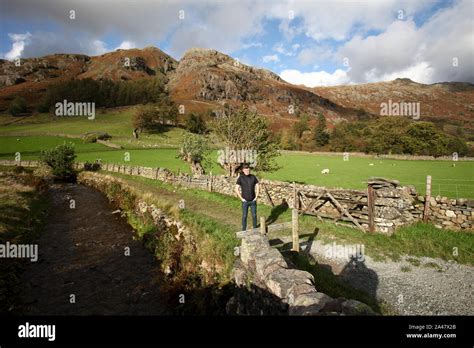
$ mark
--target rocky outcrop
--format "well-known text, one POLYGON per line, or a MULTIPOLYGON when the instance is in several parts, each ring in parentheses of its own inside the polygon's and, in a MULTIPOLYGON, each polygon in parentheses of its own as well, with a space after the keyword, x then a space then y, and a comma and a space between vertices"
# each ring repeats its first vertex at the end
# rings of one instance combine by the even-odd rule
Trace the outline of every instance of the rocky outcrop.
POLYGON ((474 115, 474 85, 470 83, 449 82, 430 84, 424 84, 418 83, 406 78, 398 78, 392 81, 380 82, 356 85, 307 88, 321 96, 326 98, 339 105, 364 110, 376 115, 380 115, 381 107, 381 103, 388 103, 389 99, 393 102, 419 102, 421 106, 422 118, 443 118, 447 121, 462 120, 465 126, 470 124, 474 115))
POLYGON ((32 82, 38 82, 49 79, 53 79, 59 77, 72 78, 85 71, 87 63, 91 58, 89 56, 76 54, 57 54, 38 58, 34 58, 20 59, 18 66, 15 61, 0 60, 0 87, 10 86, 29 81, 32 82))
POLYGON ((197 99, 208 102, 221 103, 227 102, 237 104, 242 102, 251 103, 258 111, 271 109, 272 114, 288 115, 290 117, 294 114, 304 112, 310 115, 315 115, 319 112, 324 112, 329 120, 335 117, 355 115, 350 109, 341 108, 329 100, 321 97, 310 91, 292 85, 282 80, 279 76, 272 72, 264 69, 258 69, 244 64, 227 55, 211 49, 199 49, 195 48, 186 52, 179 62, 178 68, 170 76, 169 89, 173 99, 179 103, 197 99), (290 105, 294 112, 289 112, 290 105))

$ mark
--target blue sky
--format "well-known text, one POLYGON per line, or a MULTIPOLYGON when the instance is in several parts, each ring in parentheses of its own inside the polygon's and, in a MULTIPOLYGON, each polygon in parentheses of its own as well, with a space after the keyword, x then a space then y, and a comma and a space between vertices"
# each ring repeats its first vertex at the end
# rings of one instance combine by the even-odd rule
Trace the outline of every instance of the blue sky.
POLYGON ((80 53, 95 55, 122 48, 157 46, 178 60, 187 49, 194 47, 212 48, 230 55, 243 63, 272 70, 291 83, 315 86, 374 82, 406 77, 424 83, 447 81, 474 81, 474 0, 437 1, 357 0, 315 1, 303 0, 262 0, 198 1, 104 0, 100 2, 88 0, 38 0, 34 2, 23 0, 0 0, 0 55, 5 59, 39 56, 56 53, 80 53))

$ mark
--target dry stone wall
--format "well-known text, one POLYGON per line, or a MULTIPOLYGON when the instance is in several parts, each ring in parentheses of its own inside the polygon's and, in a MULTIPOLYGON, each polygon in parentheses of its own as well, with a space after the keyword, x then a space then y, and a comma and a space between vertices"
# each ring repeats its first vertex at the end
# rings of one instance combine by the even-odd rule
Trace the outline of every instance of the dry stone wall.
MULTIPOLYGON (((418 195, 414 187, 388 183, 388 185, 374 185, 375 197, 374 217, 375 231, 380 233, 391 234, 399 227, 419 221, 423 218, 424 202, 424 197, 418 195)), ((367 209, 367 190, 330 189, 313 185, 295 184, 279 181, 261 180, 262 186, 259 198, 262 203, 278 205, 286 202, 291 209, 295 206, 294 194, 295 190, 309 197, 316 197, 324 191, 330 192, 341 205, 345 209, 353 215, 364 229, 369 230, 369 219, 367 209), (360 201, 360 206, 355 210, 353 201, 360 201)), ((221 175, 215 176, 193 176, 185 174, 177 174, 163 168, 156 168, 108 163, 102 163, 102 169, 106 171, 141 176, 169 183, 191 187, 195 187, 233 196, 236 178, 221 175)), ((436 226, 456 230, 472 231, 474 227, 474 200, 466 199, 450 199, 446 197, 437 196, 430 199, 430 212, 428 220, 436 226)), ((341 212, 328 200, 319 210, 326 218, 337 218, 341 212)), ((0 161, 0 164, 7 165, 38 166, 38 162, 34 161, 0 161)), ((83 168, 83 163, 75 163, 78 169, 83 168)))
POLYGON ((290 268, 281 253, 276 249, 270 246, 267 236, 261 234, 248 232, 242 235, 242 241, 239 249, 240 257, 234 268, 234 279, 237 286, 247 290, 242 292, 237 291, 227 304, 227 312, 231 314, 279 314, 300 315, 374 315, 373 310, 365 304, 356 300, 341 298, 333 298, 317 290, 317 282, 309 272, 290 268), (250 293, 254 301, 249 301, 244 297, 249 295, 248 289, 265 289, 263 292, 257 290, 250 293), (272 302, 273 306, 268 305, 262 308, 260 303, 272 302), (255 301, 255 297, 262 297, 262 301, 255 301), (275 300, 269 301, 269 293, 275 300), (263 313, 257 311, 267 310, 263 313), (258 306, 253 305, 258 302, 258 306))

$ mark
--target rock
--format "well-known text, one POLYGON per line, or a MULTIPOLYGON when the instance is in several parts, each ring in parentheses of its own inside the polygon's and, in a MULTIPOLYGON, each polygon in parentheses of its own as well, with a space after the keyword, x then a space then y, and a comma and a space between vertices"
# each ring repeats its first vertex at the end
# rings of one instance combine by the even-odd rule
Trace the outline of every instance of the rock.
POLYGON ((446 216, 452 218, 452 217, 456 217, 456 213, 455 215, 454 211, 450 210, 446 210, 446 216))
POLYGON ((375 312, 367 305, 366 304, 356 300, 350 299, 345 301, 341 304, 342 312, 343 314, 352 315, 375 315, 375 312))
POLYGON ((260 234, 253 233, 249 233, 249 235, 244 237, 241 244, 240 251, 241 259, 243 263, 246 267, 252 267, 255 259, 255 253, 264 249, 266 249, 268 242, 265 241, 265 237, 260 234))
POLYGON ((287 264, 280 252, 276 249, 270 247, 256 253, 255 256, 255 267, 257 275, 264 279, 271 273, 280 268, 288 268, 287 264))
POLYGON ((394 180, 378 177, 371 177, 367 182, 367 184, 372 186, 377 189, 377 188, 388 187, 396 187, 400 186, 400 182, 398 180, 394 180))
POLYGON ((311 285, 314 280, 313 276, 309 273, 305 271, 298 270, 292 269, 283 269, 281 268, 269 274, 267 279, 266 279, 265 283, 271 293, 278 297, 283 299, 287 299, 289 290, 296 284, 302 284, 306 283, 311 285))
POLYGON ((327 295, 323 293, 317 292, 311 292, 313 293, 303 294, 295 298, 294 302, 289 306, 289 314, 294 316, 299 315, 317 315, 324 307, 327 303, 333 300, 332 298, 327 295))

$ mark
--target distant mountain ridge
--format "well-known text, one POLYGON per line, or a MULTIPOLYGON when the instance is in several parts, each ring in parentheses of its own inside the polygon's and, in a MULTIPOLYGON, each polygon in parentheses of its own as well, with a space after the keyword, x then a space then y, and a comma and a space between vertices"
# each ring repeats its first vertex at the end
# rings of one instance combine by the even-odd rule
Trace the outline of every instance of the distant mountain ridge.
POLYGON ((407 79, 397 79, 393 81, 356 85, 312 88, 290 84, 271 71, 248 66, 229 56, 215 50, 195 48, 188 50, 179 61, 175 59, 156 47, 147 47, 142 49, 119 50, 98 56, 90 56, 79 54, 55 54, 37 58, 21 59, 21 65, 16 67, 15 62, 0 60, 0 111, 6 110, 11 100, 17 95, 24 96, 31 105, 37 104, 44 93, 52 83, 74 79, 90 78, 96 80, 134 80, 158 77, 166 79, 168 92, 173 100, 180 105, 184 105, 187 111, 201 111, 220 108, 226 103, 233 105, 246 104, 263 115, 271 119, 272 127, 276 129, 292 125, 302 113, 312 116, 323 113, 331 125, 344 120, 353 120, 358 118, 362 109, 369 114, 379 115, 380 103, 389 101, 421 102, 422 117, 446 117, 461 120, 473 120, 474 112, 474 84, 454 82, 426 85, 417 83, 407 79))

